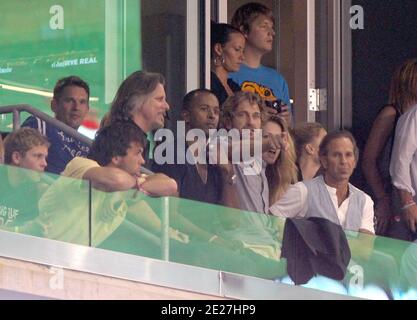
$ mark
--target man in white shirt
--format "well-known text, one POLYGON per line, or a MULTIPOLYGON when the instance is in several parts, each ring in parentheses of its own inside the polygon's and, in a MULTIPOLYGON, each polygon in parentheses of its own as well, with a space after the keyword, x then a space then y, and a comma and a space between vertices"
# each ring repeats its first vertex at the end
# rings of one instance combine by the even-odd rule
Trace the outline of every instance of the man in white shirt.
POLYGON ((417 199, 416 193, 417 187, 417 141, 416 137, 417 129, 417 104, 400 117, 397 124, 390 165, 390 173, 393 185, 397 188, 401 204, 401 211, 406 222, 411 231, 416 232, 417 218, 417 207, 416 203, 417 199))
POLYGON ((325 218, 337 224, 339 224, 345 229, 370 234, 374 234, 374 225, 373 221, 374 215, 373 202, 369 196, 349 183, 349 180, 357 164, 359 152, 354 139, 350 132, 344 131, 337 131, 329 134, 324 138, 320 146, 320 160, 325 174, 309 181, 301 182, 293 185, 285 195, 276 203, 271 206, 270 211, 274 215, 288 218, 317 217, 325 218))

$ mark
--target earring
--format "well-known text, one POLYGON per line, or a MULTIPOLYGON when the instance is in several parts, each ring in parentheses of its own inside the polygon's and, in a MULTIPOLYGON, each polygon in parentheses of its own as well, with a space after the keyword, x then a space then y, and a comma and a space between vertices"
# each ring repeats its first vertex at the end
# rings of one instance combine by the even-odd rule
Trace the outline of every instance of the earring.
POLYGON ((214 63, 216 66, 220 66, 224 64, 225 62, 225 60, 223 56, 216 56, 214 59, 214 63), (221 59, 219 62, 219 58, 221 59))

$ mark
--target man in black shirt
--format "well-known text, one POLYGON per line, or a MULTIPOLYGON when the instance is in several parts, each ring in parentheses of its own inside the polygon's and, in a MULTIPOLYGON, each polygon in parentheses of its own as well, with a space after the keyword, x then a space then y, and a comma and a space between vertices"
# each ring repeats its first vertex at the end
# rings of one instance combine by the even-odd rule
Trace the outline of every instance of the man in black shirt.
MULTIPOLYGON (((174 164, 158 164, 164 155, 159 153, 158 146, 155 150, 155 162, 152 168, 154 172, 162 172, 176 180, 180 197, 196 201, 189 201, 182 199, 177 202, 172 201, 170 208, 170 223, 177 223, 174 227, 190 236, 191 244, 196 245, 193 255, 195 265, 251 275, 271 279, 277 278, 282 272, 278 262, 264 257, 246 248, 241 241, 226 236, 228 230, 232 230, 240 224, 242 213, 230 208, 239 208, 233 166, 229 157, 221 158, 219 147, 217 157, 212 157, 211 150, 207 152, 207 145, 217 145, 210 143, 202 146, 203 136, 207 142, 210 136, 210 130, 218 128, 220 109, 218 99, 209 89, 197 89, 189 93, 184 97, 181 115, 185 123, 185 138, 178 135, 172 149, 172 142, 163 142, 167 148, 176 151, 174 164), (209 154, 211 160, 216 160, 215 164, 210 164, 206 157, 201 157, 201 147, 209 154), (185 149, 181 151, 187 155, 179 154, 177 147, 183 145, 186 136, 185 149), (216 207, 207 203, 223 205, 216 207), (197 136, 193 141, 187 141, 197 136), (226 160, 229 159, 223 163, 219 159, 226 160), (180 160, 185 160, 182 165, 180 160)), ((187 260, 178 255, 176 261, 182 263, 187 260)), ((165 158, 172 158, 165 154, 165 158)))
MULTIPOLYGON (((234 173, 232 164, 213 164, 201 163, 198 159, 194 165, 187 160, 191 157, 199 158, 192 150, 196 148, 190 148, 196 141, 187 142, 185 152, 189 153, 186 157, 186 164, 159 164, 155 163, 152 168, 156 172, 162 172, 176 180, 178 187, 180 197, 192 200, 238 208, 235 195, 236 193, 233 178, 234 173)), ((220 112, 220 108, 218 100, 214 93, 206 89, 197 89, 189 93, 184 97, 181 115, 186 127, 186 133, 193 129, 197 129, 202 130, 208 139, 210 129, 217 129, 219 121, 220 112)), ((177 139, 183 139, 186 137, 177 137, 177 139)), ((175 141, 176 146, 179 141, 175 141)), ((174 159, 178 159, 176 154, 174 159)))
POLYGON ((161 172, 176 180, 180 198, 192 200, 199 202, 179 201, 174 211, 179 214, 172 221, 179 223, 178 227, 195 239, 212 242, 222 246, 230 246, 232 243, 226 243, 222 238, 217 236, 218 232, 223 228, 225 217, 230 215, 231 211, 219 206, 214 211, 213 206, 208 206, 203 203, 219 204, 227 207, 238 208, 233 176, 234 174, 233 167, 230 163, 222 164, 208 164, 205 157, 202 159, 198 152, 197 144, 202 142, 197 140, 183 142, 192 129, 195 133, 208 139, 210 129, 217 129, 219 121, 220 109, 218 100, 214 93, 206 89, 197 89, 190 92, 184 97, 181 115, 185 125, 185 137, 181 136, 180 130, 174 143, 175 157, 175 164, 161 164, 156 148, 154 163, 151 169, 155 172, 161 172), (185 150, 177 150, 177 145, 185 145, 185 150), (186 161, 181 162, 181 158, 186 161))

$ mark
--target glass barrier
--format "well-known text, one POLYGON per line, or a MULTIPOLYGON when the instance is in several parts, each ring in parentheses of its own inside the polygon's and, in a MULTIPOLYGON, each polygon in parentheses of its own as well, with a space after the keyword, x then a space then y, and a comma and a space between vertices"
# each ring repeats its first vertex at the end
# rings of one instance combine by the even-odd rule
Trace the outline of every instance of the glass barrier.
POLYGON ((417 299, 417 244, 403 241, 343 230, 323 219, 285 219, 171 197, 162 198, 150 197, 134 190, 108 193, 91 188, 87 181, 54 176, 3 165, 0 169, 0 228, 3 230, 147 257, 267 279, 280 283, 301 285, 305 287, 356 297, 374 299, 417 299))
MULTIPOLYGON (((0 1, 0 100, 0 106, 20 104, 28 104, 52 116, 50 105, 54 87, 58 79, 72 75, 78 75, 90 85, 90 111, 79 130, 92 139, 100 121, 109 108, 119 86, 126 77, 136 70, 144 70, 162 73, 167 81, 167 97, 171 106, 170 119, 178 119, 180 108, 174 107, 180 105, 186 90, 185 70, 187 69, 186 52, 187 30, 187 1, 181 0, 159 1, 151 0, 62 0, 56 3, 50 0, 37 0, 36 2, 26 1, 0 1)), ((0 131, 9 131, 12 123, 12 114, 0 115, 0 131)))
MULTIPOLYGON (((142 67, 141 13, 139 0, 110 1, 94 0, 63 0, 58 3, 48 0, 39 0, 35 2, 11 1, 0 1, 0 52, 0 106, 18 104, 29 104, 51 115, 50 100, 54 86, 58 79, 72 75, 78 75, 90 85, 90 113, 84 123, 85 129, 89 129, 92 122, 98 124, 100 119, 108 109, 119 85, 126 76, 142 67)), ((4 132, 12 120, 11 115, 2 115, 0 119, 0 130, 4 132)))
POLYGON ((100 248, 158 259, 162 259, 161 230, 161 221, 151 206, 158 206, 163 199, 147 197, 135 191, 106 193, 93 188, 91 193, 92 211, 92 245, 100 248))
POLYGON ((5 165, 0 165, 0 179, 1 183, 0 198, 0 229, 14 232, 84 245, 89 245, 89 183, 83 180, 60 177, 53 174, 42 173, 5 165))
POLYGON ((344 231, 340 228, 328 228, 328 223, 311 221, 306 225, 297 223, 297 229, 301 235, 294 236, 294 228, 291 229, 290 220, 177 198, 152 198, 133 191, 129 192, 108 194, 93 190, 92 195, 93 202, 108 203, 107 208, 95 206, 93 232, 97 232, 97 241, 94 245, 101 248, 185 264, 257 277, 287 284, 299 284, 305 287, 362 298, 375 299, 408 299, 417 298, 415 270, 417 266, 417 247, 412 243, 350 231, 344 231), (108 231, 119 225, 103 242, 103 222, 113 216, 115 225, 109 223, 108 231))
POLYGON ((190 243, 196 246, 195 253, 191 252, 187 253, 175 248, 170 252, 170 256, 173 261, 253 276, 268 279, 275 279, 285 274, 285 266, 280 259, 280 239, 283 226, 283 220, 254 213, 219 206, 200 203, 193 201, 176 198, 170 198, 170 225, 182 232, 189 235, 190 243))
POLYGON ((285 262, 279 259, 280 254, 279 238, 284 225, 282 220, 248 212, 176 198, 152 198, 136 192, 105 193, 92 189, 92 222, 93 246, 111 250, 207 268, 226 271, 269 279, 276 279, 281 276, 285 276, 285 262))

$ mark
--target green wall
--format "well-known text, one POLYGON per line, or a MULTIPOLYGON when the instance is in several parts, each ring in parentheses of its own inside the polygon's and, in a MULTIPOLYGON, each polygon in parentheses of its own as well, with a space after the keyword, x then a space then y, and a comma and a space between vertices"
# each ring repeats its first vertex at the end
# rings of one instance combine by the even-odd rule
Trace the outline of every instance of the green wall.
MULTIPOLYGON (((41 94, 50 95, 57 80, 68 75, 78 75, 89 83, 91 91, 90 108, 99 120, 107 110, 121 81, 131 72, 141 68, 140 2, 135 0, 19 0, 17 1, 0 1, 0 106, 15 104, 29 104, 50 114, 50 98, 41 94), (21 90, 35 89, 31 92, 17 92, 21 90), (59 5, 58 12, 53 6, 59 5)), ((0 126, 3 131, 10 122, 10 118, 2 117, 0 126)))

